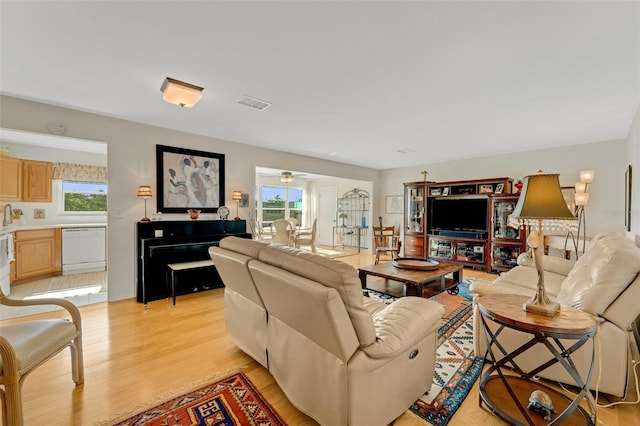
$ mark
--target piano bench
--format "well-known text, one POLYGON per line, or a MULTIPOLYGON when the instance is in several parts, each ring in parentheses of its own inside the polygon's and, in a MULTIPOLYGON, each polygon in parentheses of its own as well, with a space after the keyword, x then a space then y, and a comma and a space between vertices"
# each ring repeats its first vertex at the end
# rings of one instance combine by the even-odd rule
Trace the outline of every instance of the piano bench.
POLYGON ((215 265, 211 259, 205 259, 207 260, 202 260, 168 264, 169 273, 171 289, 171 294, 173 301, 173 308, 176 304, 176 296, 175 292, 176 286, 176 273, 182 271, 200 268, 212 267, 215 265))

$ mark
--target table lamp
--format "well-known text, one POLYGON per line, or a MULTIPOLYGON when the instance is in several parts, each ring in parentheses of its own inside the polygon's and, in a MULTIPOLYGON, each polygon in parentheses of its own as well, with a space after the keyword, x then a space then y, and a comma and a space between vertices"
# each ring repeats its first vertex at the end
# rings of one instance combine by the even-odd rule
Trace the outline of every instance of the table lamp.
POLYGON ((242 195, 241 191, 234 190, 232 194, 232 200, 236 201, 237 205, 237 214, 234 220, 240 220, 239 213, 239 203, 242 199, 242 195))
POLYGON ((145 207, 145 212, 144 217, 139 221, 142 222, 149 222, 150 220, 147 216, 147 199, 152 197, 152 194, 151 187, 147 185, 143 185, 139 186, 137 197, 142 198, 144 199, 145 207))
POLYGON ((535 295, 523 305, 523 309, 528 312, 533 312, 547 316, 554 316, 559 310, 559 303, 550 301, 545 292, 544 281, 544 271, 542 265, 542 258, 544 242, 544 227, 550 229, 575 227, 576 219, 572 212, 568 208, 561 191, 558 174, 545 174, 541 170, 535 175, 525 176, 520 197, 512 214, 510 220, 519 222, 520 226, 528 225, 531 230, 527 239, 527 243, 534 251, 534 260, 538 277, 537 287, 535 295))

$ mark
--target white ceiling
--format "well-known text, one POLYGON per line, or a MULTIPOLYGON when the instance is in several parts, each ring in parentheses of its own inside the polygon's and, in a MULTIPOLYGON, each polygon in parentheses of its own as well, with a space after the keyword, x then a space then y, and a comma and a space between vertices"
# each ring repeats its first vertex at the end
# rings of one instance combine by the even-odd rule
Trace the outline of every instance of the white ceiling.
POLYGON ((640 2, 567 2, 287 1, 238 2, 170 1, 56 1, 40 2, 3 0, 0 5, 0 93, 237 142, 380 169, 391 168, 540 148, 626 138, 640 97, 640 2), (205 87, 202 101, 191 110, 164 103, 159 88, 167 76, 205 87), (237 104, 246 94, 274 104, 262 112, 237 104))

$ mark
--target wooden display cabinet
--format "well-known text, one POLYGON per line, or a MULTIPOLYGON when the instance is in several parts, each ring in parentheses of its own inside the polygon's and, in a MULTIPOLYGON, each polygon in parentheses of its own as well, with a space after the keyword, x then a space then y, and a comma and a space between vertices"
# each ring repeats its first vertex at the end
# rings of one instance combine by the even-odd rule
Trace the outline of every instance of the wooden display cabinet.
POLYGON ((426 192, 429 182, 421 181, 423 182, 414 182, 404 183, 404 240, 403 244, 404 250, 404 256, 409 257, 426 258, 426 231, 427 227, 426 218, 426 192))
POLYGON ((492 270, 501 271, 505 271, 517 266, 517 257, 522 253, 526 251, 526 229, 516 227, 509 225, 508 220, 514 210, 520 195, 510 195, 493 195, 490 197, 491 241, 491 266, 492 270))
POLYGON ((465 264, 465 266, 480 267, 490 270, 487 265, 487 240, 483 239, 476 239, 440 236, 435 236, 429 235, 429 257, 435 259, 465 264))

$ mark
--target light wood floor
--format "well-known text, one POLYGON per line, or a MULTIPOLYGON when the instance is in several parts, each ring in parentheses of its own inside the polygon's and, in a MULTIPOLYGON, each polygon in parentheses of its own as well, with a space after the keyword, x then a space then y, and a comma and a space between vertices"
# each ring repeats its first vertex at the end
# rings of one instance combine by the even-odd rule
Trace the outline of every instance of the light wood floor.
MULTIPOLYGON (((179 297, 176 309, 164 300, 151 302, 146 312, 134 299, 108 303, 100 303, 81 307, 84 336, 85 384, 76 388, 71 380, 69 351, 64 351, 38 369, 26 380, 23 390, 26 425, 90 425, 113 417, 136 406, 150 401, 166 393, 203 379, 241 368, 266 398, 290 425, 312 425, 317 424, 291 405, 266 370, 238 349, 225 331, 223 312, 223 289, 209 291, 179 297)), ((477 384, 454 417, 449 425, 499 425, 504 424, 487 411, 478 406, 477 384)), ((601 409, 598 417, 608 425, 625 425, 638 424, 640 410, 639 406, 624 406, 614 409, 601 409)), ((357 267, 373 263, 371 253, 364 252, 359 255, 339 259, 357 267)), ((399 426, 427 424, 407 411, 394 424, 399 426)), ((465 270, 465 276, 493 278, 481 272, 465 270)), ((0 325, 28 319, 20 318, 1 321, 0 325)), ((37 316, 60 316, 59 311, 37 316)))

